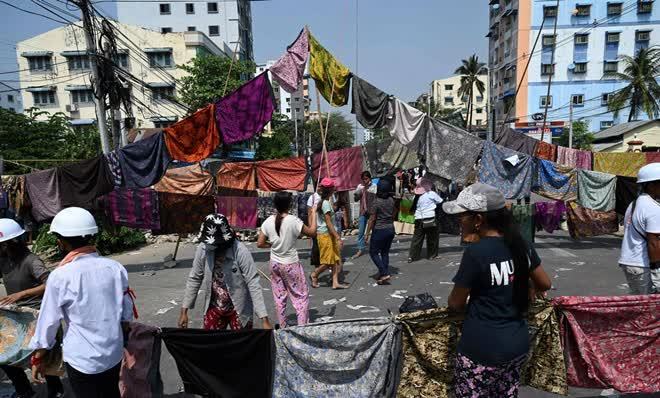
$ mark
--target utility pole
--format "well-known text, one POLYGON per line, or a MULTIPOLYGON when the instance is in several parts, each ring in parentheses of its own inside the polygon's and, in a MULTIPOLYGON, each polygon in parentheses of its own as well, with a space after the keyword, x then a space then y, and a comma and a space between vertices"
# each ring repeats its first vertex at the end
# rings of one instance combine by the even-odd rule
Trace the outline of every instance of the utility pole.
POLYGON ((433 94, 433 80, 430 85, 430 89, 427 104, 428 102, 428 111, 427 113, 430 118, 431 116, 431 98, 433 94))
POLYGON ((573 148, 573 101, 571 97, 571 100, 569 104, 569 148, 573 148))
POLYGON ((110 145, 108 137, 107 124, 105 108, 105 95, 100 81, 97 60, 97 50, 95 37, 93 36, 92 17, 90 14, 89 0, 71 0, 74 4, 78 6, 81 11, 83 27, 85 34, 88 55, 90 58, 90 62, 92 78, 92 83, 94 86, 94 98, 97 120, 97 125, 99 130, 102 150, 105 154, 110 152, 110 145))
POLYGON ((298 137, 298 125, 296 109, 294 106, 292 109, 293 113, 294 123, 295 136, 295 140, 296 156, 300 156, 299 150, 298 137))

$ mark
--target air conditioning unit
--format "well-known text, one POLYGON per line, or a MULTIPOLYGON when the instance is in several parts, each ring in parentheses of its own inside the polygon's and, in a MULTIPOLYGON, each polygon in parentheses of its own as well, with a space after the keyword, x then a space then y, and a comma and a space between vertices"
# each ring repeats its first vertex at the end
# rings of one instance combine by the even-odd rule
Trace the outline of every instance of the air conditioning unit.
POLYGON ((66 111, 69 112, 76 112, 80 109, 79 108, 78 104, 69 104, 65 106, 66 111))

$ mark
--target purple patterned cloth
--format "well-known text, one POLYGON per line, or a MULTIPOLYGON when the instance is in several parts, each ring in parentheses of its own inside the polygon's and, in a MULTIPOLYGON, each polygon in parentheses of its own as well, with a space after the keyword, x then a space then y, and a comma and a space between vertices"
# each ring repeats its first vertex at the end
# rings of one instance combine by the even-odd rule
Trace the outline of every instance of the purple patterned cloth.
POLYGON ((557 201, 553 202, 539 202, 535 203, 535 223, 548 233, 552 233, 554 231, 559 229, 563 216, 566 211, 566 207, 564 201, 557 201))
POLYGON ((141 229, 151 229, 156 230, 160 229, 160 220, 158 196, 157 192, 150 188, 132 189, 121 189, 117 188, 102 198, 102 202, 106 212, 113 224, 118 225, 141 229))
POLYGON ((302 82, 304 71, 309 55, 308 30, 306 26, 299 34, 297 38, 292 44, 288 46, 285 54, 275 62, 275 63, 270 69, 272 76, 284 90, 290 93, 295 92, 302 82))
POLYGON ((267 72, 264 72, 242 86, 216 103, 216 120, 223 139, 223 144, 231 144, 250 139, 262 130, 265 125, 271 120, 274 109, 274 105, 272 89, 267 72))

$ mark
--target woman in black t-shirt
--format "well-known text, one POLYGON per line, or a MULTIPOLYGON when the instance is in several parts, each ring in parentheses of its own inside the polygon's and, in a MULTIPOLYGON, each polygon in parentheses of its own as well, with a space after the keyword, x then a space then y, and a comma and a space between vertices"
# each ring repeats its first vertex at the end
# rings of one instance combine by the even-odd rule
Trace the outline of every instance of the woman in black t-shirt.
POLYGON ((389 284, 391 277, 389 269, 389 254, 395 234, 393 220, 393 216, 395 204, 392 197, 393 193, 393 187, 391 183, 388 179, 383 178, 378 182, 376 198, 369 210, 370 215, 365 236, 365 241, 369 246, 369 253, 372 260, 377 267, 379 272, 377 283, 380 285, 389 284))
POLYGON ((467 397, 517 397, 521 367, 525 361, 529 350, 528 327, 526 318, 530 297, 551 288, 551 282, 541 265, 541 261, 535 250, 523 240, 510 212, 505 206, 504 196, 496 189, 488 185, 478 183, 464 189, 456 200, 442 205, 446 213, 459 215, 462 236, 475 236, 478 240, 466 248, 458 271, 453 280, 455 285, 448 299, 449 309, 466 312, 455 365, 454 390, 456 398, 467 397))

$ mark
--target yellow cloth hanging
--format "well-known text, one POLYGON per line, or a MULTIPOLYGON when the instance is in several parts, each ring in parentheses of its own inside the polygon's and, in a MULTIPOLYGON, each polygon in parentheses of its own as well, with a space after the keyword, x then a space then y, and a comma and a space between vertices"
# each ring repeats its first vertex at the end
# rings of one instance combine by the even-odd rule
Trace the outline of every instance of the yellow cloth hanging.
POLYGON ((314 36, 310 33, 309 38, 309 42, 311 58, 309 69, 310 74, 314 80, 319 91, 326 100, 333 106, 342 106, 348 104, 351 71, 342 64, 318 42, 314 36))
POLYGON ((621 176, 636 177, 640 168, 646 165, 646 158, 644 153, 635 153, 631 152, 617 153, 607 153, 598 152, 594 153, 593 166, 592 170, 621 176))

